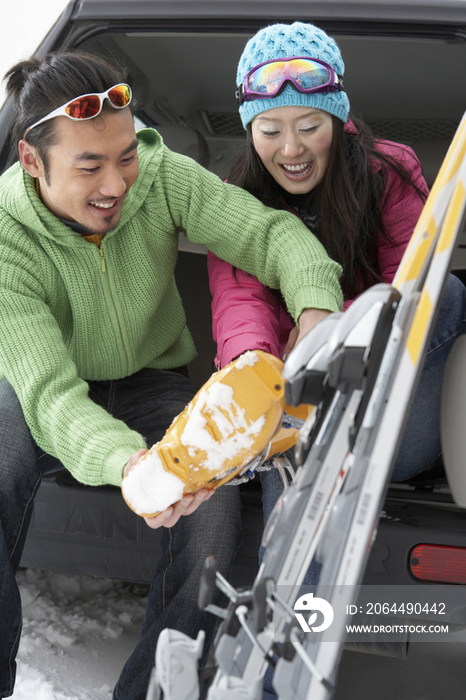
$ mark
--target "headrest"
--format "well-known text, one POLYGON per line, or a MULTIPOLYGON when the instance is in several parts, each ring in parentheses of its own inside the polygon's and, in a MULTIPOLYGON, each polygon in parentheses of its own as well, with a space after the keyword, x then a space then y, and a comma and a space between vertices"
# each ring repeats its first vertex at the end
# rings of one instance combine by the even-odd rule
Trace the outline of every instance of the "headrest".
POLYGON ((448 139, 424 139, 412 143, 411 146, 419 159, 421 164, 428 187, 431 188, 434 182, 441 165, 444 159, 451 141, 448 139))
POLYGON ((195 129, 171 125, 167 126, 157 126, 156 129, 162 137, 164 142, 169 149, 192 158, 203 166, 208 168, 210 159, 208 146, 206 141, 202 134, 195 129))

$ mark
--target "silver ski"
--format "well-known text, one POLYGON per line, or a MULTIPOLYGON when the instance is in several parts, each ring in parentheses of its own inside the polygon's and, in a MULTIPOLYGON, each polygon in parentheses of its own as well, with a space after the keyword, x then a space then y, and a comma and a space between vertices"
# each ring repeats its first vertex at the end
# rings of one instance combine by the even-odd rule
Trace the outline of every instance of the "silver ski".
MULTIPOLYGON (((217 700, 236 697, 260 698, 261 679, 272 655, 275 643, 289 642, 295 651, 293 659, 279 658, 273 682, 281 700, 323 700, 330 695, 345 637, 345 606, 353 603, 371 547, 400 436, 420 374, 423 357, 435 319, 453 251, 463 223, 466 200, 466 118, 463 118, 417 225, 392 287, 379 284, 363 293, 345 314, 331 315, 309 334, 291 354, 284 371, 288 403, 311 402, 318 406, 301 431, 301 451, 305 458, 294 482, 277 503, 263 536, 267 553, 251 591, 235 592, 217 575, 217 583, 231 600, 218 634, 215 653, 218 670, 206 697, 217 700), (292 605, 312 558, 317 550, 323 565, 316 597, 325 586, 326 596, 335 613, 331 631, 300 637, 290 622, 297 620, 292 605)), ((172 700, 185 700, 181 694, 172 700)))
MULTIPOLYGON (((361 581, 376 529, 398 444, 422 366, 422 361, 437 315, 453 252, 464 226, 466 203, 466 122, 463 118, 395 279, 394 284, 402 293, 376 386, 369 403, 353 450, 352 472, 336 500, 322 547, 323 566, 317 591, 331 587, 331 595, 326 597, 334 612, 333 626, 317 637, 307 636, 303 641, 302 650, 324 678, 334 678, 345 639, 346 609, 357 597, 357 586, 361 581)), ((281 700, 323 700, 328 697, 328 689, 297 653, 292 662, 279 660, 274 677, 274 685, 281 700)))
MULTIPOLYGON (((451 256, 464 215, 466 122, 463 118, 417 226, 394 283, 402 294, 375 387, 353 450, 349 451, 348 428, 352 418, 349 411, 342 419, 337 399, 328 412, 327 422, 336 421, 341 429, 331 433, 326 455, 322 458, 320 443, 325 441, 325 424, 317 437, 295 484, 290 488, 271 517, 271 523, 264 534, 268 543, 263 565, 254 585, 256 590, 262 581, 272 579, 280 590, 283 585, 289 592, 289 599, 281 602, 290 606, 324 530, 323 516, 329 517, 333 499, 332 519, 325 528, 325 541, 320 548, 330 553, 323 565, 319 587, 335 586, 331 602, 336 618, 343 622, 345 605, 354 601, 348 598, 343 602, 342 593, 360 581, 373 537, 402 427, 421 367, 421 360, 435 316, 435 308, 442 291, 451 256), (311 485, 306 499, 308 508, 299 504, 305 488, 311 485), (381 408, 390 389, 392 399, 383 412, 381 408), (430 300, 430 313, 426 314, 426 298, 430 300)), ((301 698, 325 698, 335 674, 344 639, 344 629, 340 629, 341 643, 329 642, 324 635, 317 644, 311 636, 303 646, 308 665, 298 652, 292 662, 279 659, 274 677, 274 685, 282 700, 301 698)), ((250 642, 248 634, 240 631, 235 639, 236 661, 230 664, 223 654, 223 674, 238 676, 252 684, 265 669, 264 654, 250 642)), ((300 381, 300 374, 312 368, 312 359, 325 364, 335 347, 312 352, 313 337, 296 348, 298 357, 292 353, 285 369, 286 377, 291 385, 300 381)), ((290 617, 283 616, 283 623, 271 629, 271 622, 259 635, 263 652, 267 652, 290 617)), ((354 324, 356 334, 359 319, 351 319, 351 309, 337 322, 342 325, 354 324)), ((368 297, 375 293, 373 288, 361 296, 368 297)), ((335 620, 331 628, 335 639, 335 620)))

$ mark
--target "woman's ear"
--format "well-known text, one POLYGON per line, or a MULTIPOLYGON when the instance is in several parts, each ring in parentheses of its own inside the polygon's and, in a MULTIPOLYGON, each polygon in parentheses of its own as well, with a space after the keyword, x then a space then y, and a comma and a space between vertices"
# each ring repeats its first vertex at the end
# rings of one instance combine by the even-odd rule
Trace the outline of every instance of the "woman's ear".
POLYGON ((24 139, 20 140, 18 145, 19 157, 21 164, 25 171, 34 178, 44 177, 44 170, 42 162, 38 155, 36 149, 24 139))

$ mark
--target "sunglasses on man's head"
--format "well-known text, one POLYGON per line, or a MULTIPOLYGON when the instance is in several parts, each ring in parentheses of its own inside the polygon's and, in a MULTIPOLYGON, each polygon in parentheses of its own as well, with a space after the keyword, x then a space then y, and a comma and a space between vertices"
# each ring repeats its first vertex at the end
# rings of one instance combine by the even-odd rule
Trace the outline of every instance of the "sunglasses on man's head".
POLYGON ((302 93, 307 94, 338 91, 343 90, 343 78, 335 73, 334 69, 330 65, 319 59, 304 57, 293 57, 271 60, 258 65, 248 72, 242 84, 237 88, 236 97, 240 105, 245 101, 271 98, 277 96, 285 86, 287 82, 291 83, 295 89, 302 93))
POLYGON ((61 106, 42 118, 26 129, 23 138, 32 129, 44 122, 58 116, 66 116, 73 120, 89 120, 99 115, 102 110, 104 100, 108 99, 112 107, 116 109, 121 109, 128 106, 131 102, 132 98, 131 88, 127 84, 121 83, 114 86, 102 93, 92 93, 80 96, 73 99, 61 106))

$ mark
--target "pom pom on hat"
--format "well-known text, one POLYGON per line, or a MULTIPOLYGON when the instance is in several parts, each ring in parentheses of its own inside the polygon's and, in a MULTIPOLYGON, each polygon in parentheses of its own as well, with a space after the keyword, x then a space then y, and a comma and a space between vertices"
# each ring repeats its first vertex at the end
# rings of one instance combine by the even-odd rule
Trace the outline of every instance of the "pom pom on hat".
MULTIPOLYGON (((242 84, 247 73, 255 67, 264 62, 275 59, 306 56, 322 60, 331 65, 338 75, 344 75, 344 63, 337 45, 334 40, 318 27, 300 22, 296 22, 290 25, 276 24, 263 28, 248 41, 238 64, 237 77, 237 85, 242 84)), ((244 128, 259 113, 281 106, 307 106, 322 110, 334 115, 346 123, 348 119, 349 109, 349 101, 345 91, 309 94, 300 93, 289 83, 277 97, 246 101, 238 108, 244 128)))

